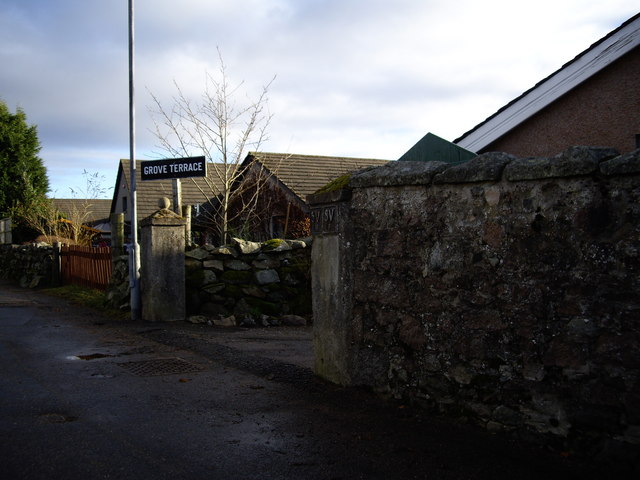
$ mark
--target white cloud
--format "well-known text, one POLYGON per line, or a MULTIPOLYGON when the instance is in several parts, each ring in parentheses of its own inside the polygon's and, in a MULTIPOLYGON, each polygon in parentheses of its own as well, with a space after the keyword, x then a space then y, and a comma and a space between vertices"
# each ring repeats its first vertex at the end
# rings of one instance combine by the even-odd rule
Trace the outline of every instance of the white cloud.
MULTIPOLYGON (((244 81, 248 92, 255 92, 277 74, 270 91, 270 109, 275 115, 266 149, 302 153, 397 158, 429 131, 450 139, 457 137, 572 58, 638 11, 635 0, 541 0, 527 3, 504 0, 396 0, 182 0, 136 0, 136 77, 139 156, 151 155, 155 142, 150 132, 148 88, 167 103, 174 93, 174 78, 188 93, 198 96, 204 84, 204 71, 217 72, 217 46, 221 48, 232 82, 244 81)), ((127 3, 98 0, 5 0, 0 15, 0 61, 4 67, 0 72, 0 97, 12 108, 22 106, 30 122, 37 124, 52 187, 59 191, 82 183, 82 168, 100 170, 114 182, 119 157, 128 155, 127 3)))

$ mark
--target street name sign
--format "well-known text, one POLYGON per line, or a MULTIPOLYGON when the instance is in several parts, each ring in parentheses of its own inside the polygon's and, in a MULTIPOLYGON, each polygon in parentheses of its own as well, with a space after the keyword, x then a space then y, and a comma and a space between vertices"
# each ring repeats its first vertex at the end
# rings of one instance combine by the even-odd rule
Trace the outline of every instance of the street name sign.
POLYGON ((192 157, 145 161, 141 162, 141 180, 145 181, 148 180, 173 179, 193 177, 206 177, 206 159, 203 155, 199 157, 192 157))

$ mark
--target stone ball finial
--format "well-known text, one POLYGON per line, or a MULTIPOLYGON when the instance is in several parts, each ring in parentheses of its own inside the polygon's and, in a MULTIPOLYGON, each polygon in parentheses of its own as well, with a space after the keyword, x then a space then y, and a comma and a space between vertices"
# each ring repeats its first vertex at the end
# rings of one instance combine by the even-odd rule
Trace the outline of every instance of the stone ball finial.
POLYGON ((169 209, 171 203, 170 199, 166 197, 163 197, 158 200, 158 204, 159 208, 164 209, 169 209))

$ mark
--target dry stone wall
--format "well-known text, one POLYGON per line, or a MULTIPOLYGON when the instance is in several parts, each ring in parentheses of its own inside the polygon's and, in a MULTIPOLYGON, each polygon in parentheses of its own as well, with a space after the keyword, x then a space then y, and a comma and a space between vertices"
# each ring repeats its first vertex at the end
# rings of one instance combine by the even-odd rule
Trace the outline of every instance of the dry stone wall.
MULTIPOLYGON (((332 205, 325 195, 311 198, 315 248, 332 238, 339 238, 340 268, 348 267, 342 290, 348 292, 349 323, 333 335, 344 339, 316 352, 341 365, 340 383, 369 385, 384 393, 464 418, 496 431, 512 431, 544 438, 562 448, 597 455, 615 452, 636 461, 640 443, 640 200, 640 150, 621 157, 613 149, 574 147, 553 158, 517 158, 501 153, 485 154, 457 167, 440 163, 396 162, 352 175, 348 194, 342 192, 340 202, 332 205), (327 223, 330 209, 347 217, 327 223), (341 352, 336 345, 348 346, 341 352)), ((332 307, 321 294, 314 290, 314 321, 322 323, 332 307)), ((312 273, 322 275, 321 267, 314 264, 312 273)))
POLYGON ((252 326, 256 324, 264 325, 284 323, 305 323, 311 314, 310 269, 310 240, 275 240, 259 243, 234 239, 230 245, 219 247, 208 245, 188 251, 186 262, 187 308, 192 322, 205 321, 218 324, 252 326))
MULTIPOLYGON (((185 253, 187 319, 193 323, 206 323, 224 326, 264 326, 284 324, 299 326, 309 324, 311 320, 311 287, 310 283, 311 239, 285 240, 275 240, 259 243, 233 239, 231 244, 220 247, 207 245, 189 250, 185 253)), ((114 258, 113 274, 107 297, 113 306, 123 309, 129 309, 128 256, 114 258)))
POLYGON ((129 268, 129 259, 128 255, 117 255, 112 257, 112 275, 106 292, 106 301, 113 307, 122 310, 130 310, 130 297, 129 268))
POLYGON ((55 269, 54 251, 52 246, 44 244, 24 245, 0 245, 0 277, 26 288, 31 288, 56 285, 57 277, 55 269))

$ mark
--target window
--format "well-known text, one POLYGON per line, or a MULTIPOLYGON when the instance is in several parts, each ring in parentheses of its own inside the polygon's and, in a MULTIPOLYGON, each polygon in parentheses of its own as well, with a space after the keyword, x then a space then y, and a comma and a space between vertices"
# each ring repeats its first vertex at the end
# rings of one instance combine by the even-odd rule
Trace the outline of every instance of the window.
POLYGON ((125 212, 126 212, 128 207, 127 204, 127 197, 122 197, 122 211, 125 212))
POLYGON ((635 140, 636 148, 640 148, 640 134, 636 134, 635 136, 635 140))

